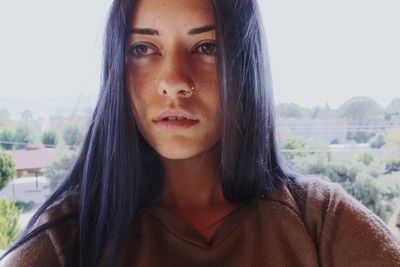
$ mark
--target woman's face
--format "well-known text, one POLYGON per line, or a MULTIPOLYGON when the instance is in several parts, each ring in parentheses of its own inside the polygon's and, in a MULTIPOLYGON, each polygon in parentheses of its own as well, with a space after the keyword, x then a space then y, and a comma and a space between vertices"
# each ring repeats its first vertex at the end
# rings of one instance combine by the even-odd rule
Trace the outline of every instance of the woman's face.
POLYGON ((169 159, 185 159, 194 157, 210 150, 221 139, 220 101, 217 74, 216 37, 212 4, 207 0, 139 0, 130 27, 130 32, 126 54, 126 71, 127 83, 132 102, 135 119, 141 133, 150 145, 163 157, 169 159))

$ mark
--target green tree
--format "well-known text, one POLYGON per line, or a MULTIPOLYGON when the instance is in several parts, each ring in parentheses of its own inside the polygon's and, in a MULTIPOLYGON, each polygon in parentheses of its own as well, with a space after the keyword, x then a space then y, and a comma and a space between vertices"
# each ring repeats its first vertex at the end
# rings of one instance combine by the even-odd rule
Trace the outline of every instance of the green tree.
POLYGON ((390 159, 385 161, 385 165, 386 173, 391 174, 389 173, 396 172, 400 172, 400 159, 390 159))
POLYGON ((72 166, 76 158, 75 154, 72 155, 63 157, 57 161, 54 162, 46 169, 45 174, 49 181, 49 186, 51 190, 54 190, 60 183, 65 177, 72 166))
POLYGON ((303 157, 307 155, 307 153, 300 151, 295 151, 298 150, 305 150, 307 145, 305 141, 298 139, 293 139, 295 138, 291 139, 287 139, 283 141, 282 145, 282 149, 287 150, 289 150, 286 152, 288 160, 292 160, 296 157, 303 157))
POLYGON ((389 184, 381 181, 365 172, 359 172, 355 178, 355 182, 353 183, 350 191, 348 192, 351 194, 363 204, 377 215, 384 221, 387 222, 396 210, 396 205, 394 205, 395 199, 399 199, 400 195, 400 183, 398 182, 395 184, 389 184))
POLYGON ((356 157, 358 161, 363 163, 368 166, 369 165, 373 162, 374 159, 372 155, 368 153, 360 153, 362 154, 358 154, 356 157))
POLYGON ((279 117, 286 118, 295 118, 300 119, 309 117, 308 110, 296 104, 292 103, 281 103, 277 105, 277 110, 279 117))
POLYGON ((314 119, 319 119, 326 120, 339 118, 336 110, 332 109, 329 105, 330 104, 325 104, 325 105, 323 108, 319 107, 313 109, 311 117, 314 119))
POLYGON ((3 151, 0 151, 0 190, 6 186, 10 180, 14 177, 16 172, 14 163, 12 160, 10 155, 3 151))
POLYGON ((374 100, 368 97, 364 97, 358 96, 360 97, 355 97, 351 98, 341 105, 338 111, 341 116, 347 119, 352 123, 359 125, 364 125, 372 123, 383 120, 383 108, 374 100))
POLYGON ((0 199, 0 249, 4 250, 8 248, 11 244, 15 242, 20 233, 20 229, 17 226, 20 214, 20 210, 16 207, 14 199, 9 201, 5 199, 0 199))
POLYGON ((1 147, 2 147, 7 150, 11 150, 13 148, 14 136, 13 132, 10 130, 9 129, 4 129, 0 135, 0 139, 1 143, 0 142, 1 147))
POLYGON ((42 134, 42 136, 41 140, 43 144, 47 147, 55 147, 58 143, 58 136, 56 132, 52 130, 48 130, 42 134))
POLYGON ((34 143, 34 135, 32 130, 28 125, 24 124, 22 125, 21 125, 16 129, 14 137, 14 142, 18 143, 16 144, 15 145, 16 149, 21 149, 25 148, 28 144, 30 144, 34 143))
POLYGON ((369 142, 369 141, 374 135, 375 134, 367 131, 356 131, 354 132, 348 132, 346 137, 348 141, 349 140, 353 140, 357 142, 355 143, 362 144, 360 143, 365 143, 369 142))
POLYGON ((63 134, 64 142, 69 146, 72 148, 75 148, 80 145, 80 144, 82 140, 83 136, 82 132, 79 127, 75 126, 70 126, 66 127, 63 134))
POLYGON ((385 144, 385 139, 383 135, 381 134, 379 134, 370 139, 369 144, 371 148, 382 148, 385 144))
POLYGON ((341 185, 347 192, 358 200, 387 223, 391 216, 395 211, 395 206, 393 203, 400 198, 400 178, 392 184, 381 182, 384 176, 375 177, 375 174, 362 163, 355 161, 343 163, 331 163, 326 158, 319 154, 306 157, 295 159, 295 166, 306 174, 319 176, 341 185))

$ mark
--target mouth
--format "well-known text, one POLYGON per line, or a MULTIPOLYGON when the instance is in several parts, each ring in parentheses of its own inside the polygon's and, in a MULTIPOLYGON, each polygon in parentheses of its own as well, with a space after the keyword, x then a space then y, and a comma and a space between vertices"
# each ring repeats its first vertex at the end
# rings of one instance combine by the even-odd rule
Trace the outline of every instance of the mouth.
POLYGON ((164 131, 178 131, 187 129, 192 127, 196 125, 200 121, 195 116, 185 111, 174 111, 168 110, 170 111, 165 111, 160 113, 153 122, 155 123, 158 128, 164 131))
POLYGON ((163 120, 167 121, 172 120, 198 120, 198 118, 192 114, 186 111, 182 110, 166 110, 159 113, 154 120, 155 122, 163 120))
POLYGON ((160 120, 165 121, 176 121, 191 120, 191 119, 186 118, 188 117, 180 116, 168 116, 163 118, 160 120))

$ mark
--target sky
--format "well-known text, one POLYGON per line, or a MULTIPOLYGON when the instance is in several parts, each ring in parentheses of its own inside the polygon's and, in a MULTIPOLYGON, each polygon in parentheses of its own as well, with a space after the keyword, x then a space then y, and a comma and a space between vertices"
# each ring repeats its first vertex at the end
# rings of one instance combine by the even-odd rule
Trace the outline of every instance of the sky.
MULTIPOLYGON (((394 97, 400 97, 400 1, 396 0, 340 0, 332 1, 310 0, 259 0, 268 42, 270 61, 276 102, 293 102, 307 107, 322 106, 327 103, 335 109, 352 96, 369 96, 385 107, 394 97)), ((46 117, 52 114, 61 114, 66 115, 83 110, 88 106, 93 106, 97 98, 99 86, 104 25, 111 0, 62 1, 46 0, 0 0, 0 109, 8 109, 14 118, 18 118, 23 110, 30 109, 35 117, 46 117)))

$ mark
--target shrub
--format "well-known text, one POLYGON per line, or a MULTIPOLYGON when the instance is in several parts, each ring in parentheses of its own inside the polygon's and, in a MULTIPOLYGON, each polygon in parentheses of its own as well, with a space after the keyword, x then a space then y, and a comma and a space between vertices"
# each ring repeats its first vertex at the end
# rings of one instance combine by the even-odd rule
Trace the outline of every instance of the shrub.
POLYGON ((15 204, 16 206, 22 213, 27 212, 33 209, 33 208, 35 204, 35 202, 31 201, 28 202, 22 201, 17 200, 15 204))
POLYGON ((11 150, 13 147, 14 135, 12 131, 7 129, 6 130, 2 130, 4 131, 0 134, 1 145, 4 149, 9 150, 11 150))
POLYGON ((16 174, 14 162, 12 160, 10 155, 3 151, 0 151, 0 190, 6 186, 11 179, 16 174))
POLYGON ((385 162, 386 173, 399 172, 400 172, 400 160, 398 159, 393 159, 385 162))
POLYGON ((65 128, 63 135, 64 140, 65 144, 69 146, 71 148, 75 148, 79 146, 82 140, 83 136, 82 132, 79 127, 75 126, 69 126, 65 128))
POLYGON ((51 130, 43 133, 42 136, 41 140, 43 144, 47 147, 55 147, 57 145, 58 141, 58 136, 56 132, 51 130))
POLYGON ((32 130, 28 125, 21 125, 16 129, 14 137, 14 141, 18 144, 15 144, 16 149, 22 149, 26 148, 27 145, 30 144, 34 143, 35 138, 32 130))
POLYGON ((20 233, 20 229, 17 226, 18 221, 20 213, 19 209, 16 207, 14 199, 9 201, 5 199, 0 199, 0 249, 6 249, 16 240, 20 233))
POLYGON ((388 222, 391 215, 395 212, 396 206, 394 204, 400 197, 400 180, 398 179, 393 182, 389 183, 385 181, 382 175, 378 177, 374 170, 376 166, 367 167, 360 162, 354 161, 343 163, 337 163, 333 164, 321 155, 311 155, 313 156, 302 158, 297 158, 294 162, 297 167, 305 173, 311 175, 316 175, 323 178, 329 178, 330 181, 341 184, 342 187, 351 195, 363 204, 382 219, 383 221, 388 222))
POLYGON ((51 190, 54 190, 66 176, 69 170, 72 166, 76 158, 76 155, 72 155, 70 156, 65 156, 53 163, 47 168, 45 172, 45 176, 49 179, 49 186, 51 190))
POLYGON ((357 159, 358 161, 363 163, 367 166, 368 166, 372 163, 374 159, 372 155, 368 153, 362 153, 357 155, 357 159))
POLYGON ((380 148, 384 146, 385 144, 385 139, 383 135, 379 134, 380 135, 375 136, 371 139, 370 140, 369 144, 371 148, 380 148))

